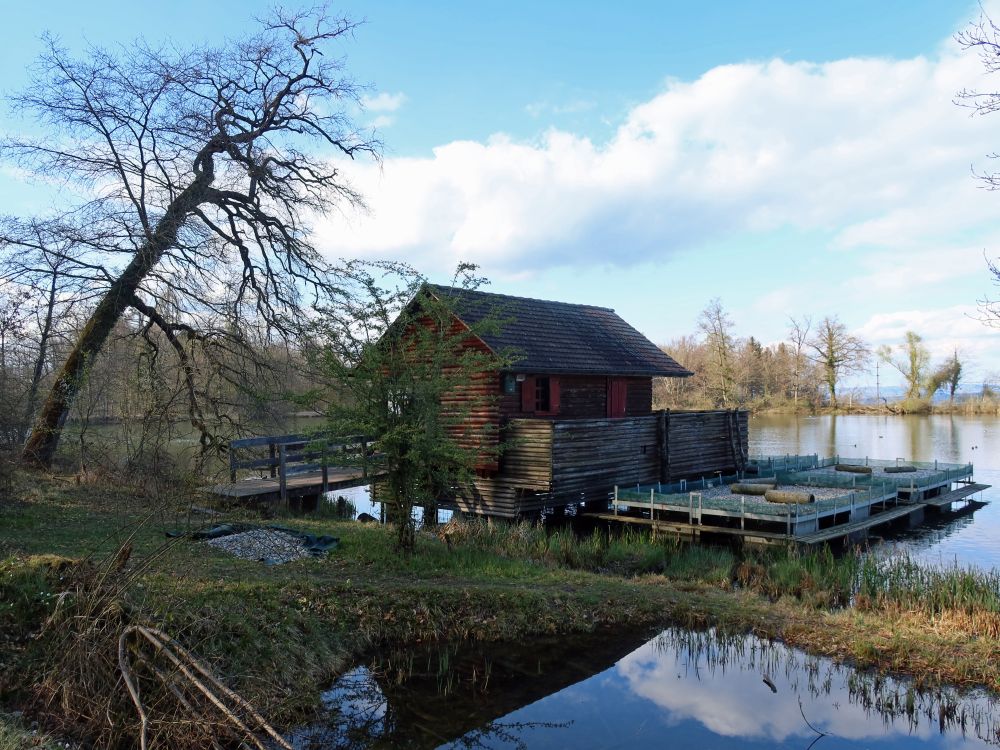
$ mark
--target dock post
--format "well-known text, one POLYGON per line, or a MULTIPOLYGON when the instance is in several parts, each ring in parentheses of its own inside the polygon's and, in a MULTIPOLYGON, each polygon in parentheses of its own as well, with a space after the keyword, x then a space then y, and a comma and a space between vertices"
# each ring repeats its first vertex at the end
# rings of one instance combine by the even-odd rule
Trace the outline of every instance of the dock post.
POLYGON ((618 516, 618 487, 616 484, 614 487, 614 515, 618 516))
POLYGON ((702 519, 703 503, 703 494, 699 493, 699 527, 701 524, 702 519))
POLYGON ((654 497, 654 491, 651 486, 650 493, 650 510, 651 530, 651 534, 655 537, 655 529, 656 531, 655 522, 654 497))
POLYGON ((689 525, 693 525, 693 493, 689 493, 689 525))
POLYGON ((745 530, 745 496, 741 496, 741 530, 745 530))

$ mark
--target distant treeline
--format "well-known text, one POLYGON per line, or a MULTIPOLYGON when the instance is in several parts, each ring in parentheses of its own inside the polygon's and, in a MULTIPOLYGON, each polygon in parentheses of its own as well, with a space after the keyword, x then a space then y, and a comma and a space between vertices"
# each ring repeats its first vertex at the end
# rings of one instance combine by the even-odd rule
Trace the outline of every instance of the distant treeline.
POLYGON ((808 317, 789 319, 786 340, 765 346, 756 337, 738 338, 733 333, 734 323, 717 298, 708 304, 699 317, 698 332, 672 340, 661 348, 695 374, 690 378, 659 379, 653 391, 656 408, 694 409, 713 408, 781 409, 814 411, 826 408, 857 411, 886 410, 896 412, 959 411, 973 413, 1000 413, 1000 390, 989 377, 977 393, 958 393, 966 370, 966 360, 957 348, 944 361, 934 362, 919 333, 908 331, 897 345, 874 348, 848 331, 836 316, 827 316, 816 322, 808 317), (888 381, 903 376, 903 398, 880 398, 877 403, 864 403, 845 390, 842 382, 850 375, 873 372, 877 367, 888 381))

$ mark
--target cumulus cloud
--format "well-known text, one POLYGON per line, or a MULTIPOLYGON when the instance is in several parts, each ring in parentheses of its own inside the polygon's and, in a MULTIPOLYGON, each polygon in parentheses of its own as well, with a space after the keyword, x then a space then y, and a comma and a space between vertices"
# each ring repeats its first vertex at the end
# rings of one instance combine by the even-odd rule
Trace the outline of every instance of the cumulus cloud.
POLYGON ((911 309, 875 315, 870 318, 855 332, 874 346, 883 345, 895 346, 902 343, 907 331, 916 331, 924 338, 924 343, 936 360, 944 359, 957 349, 968 363, 975 365, 986 364, 987 368, 991 368, 1000 342, 1000 328, 983 325, 984 312, 974 305, 956 305, 948 307, 933 309, 911 309))
POLYGON ((438 146, 428 158, 388 158, 381 168, 350 169, 372 210, 345 227, 341 216, 318 222, 320 244, 332 255, 406 257, 424 269, 447 268, 459 259, 478 261, 493 272, 523 272, 566 265, 631 264, 661 260, 714 239, 742 232, 762 233, 785 227, 832 233, 834 249, 933 249, 931 242, 959 231, 979 229, 995 215, 997 196, 976 190, 968 169, 995 148, 992 120, 971 117, 952 103, 956 90, 981 80, 980 61, 946 43, 935 56, 909 59, 847 59, 821 64, 772 60, 715 67, 693 81, 667 80, 661 93, 631 109, 608 141, 599 143, 565 130, 551 129, 529 143, 498 134, 484 142, 456 141, 438 146))

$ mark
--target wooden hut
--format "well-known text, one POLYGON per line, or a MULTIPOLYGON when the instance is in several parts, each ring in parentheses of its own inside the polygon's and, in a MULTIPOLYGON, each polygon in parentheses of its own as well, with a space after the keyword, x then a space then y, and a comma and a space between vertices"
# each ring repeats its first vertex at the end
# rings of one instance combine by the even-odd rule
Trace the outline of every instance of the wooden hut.
POLYGON ((652 380, 656 377, 688 377, 690 373, 616 314, 612 309, 510 296, 427 284, 425 292, 448 302, 459 324, 476 329, 487 317, 502 321, 493 333, 478 333, 468 344, 499 352, 515 352, 515 359, 508 369, 485 375, 469 387, 487 396, 468 418, 469 430, 501 440, 502 451, 481 461, 475 485, 454 501, 460 510, 479 514, 515 517, 582 501, 606 500, 615 485, 632 485, 733 472, 743 467, 747 453, 747 415, 746 411, 652 412, 652 380))

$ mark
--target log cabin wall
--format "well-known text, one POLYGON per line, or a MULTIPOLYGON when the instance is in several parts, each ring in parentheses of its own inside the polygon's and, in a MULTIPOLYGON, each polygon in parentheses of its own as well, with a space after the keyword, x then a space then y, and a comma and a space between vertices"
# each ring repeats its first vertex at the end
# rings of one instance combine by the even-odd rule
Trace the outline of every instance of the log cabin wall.
POLYGON ((666 428, 667 441, 665 446, 661 446, 661 481, 669 481, 685 478, 711 477, 716 471, 731 474, 746 463, 748 447, 748 411, 714 410, 706 411, 659 412, 666 428))
POLYGON ((464 449, 476 452, 477 458, 475 467, 477 471, 494 472, 499 469, 500 420, 498 398, 498 383, 494 373, 477 373, 471 378, 470 382, 459 385, 441 398, 442 414, 448 425, 447 429, 457 445, 464 449))
POLYGON ((657 448, 657 419, 654 415, 641 417, 558 421, 554 425, 551 460, 552 468, 552 497, 558 503, 605 499, 614 485, 646 484, 659 480, 659 462, 657 448))
POLYGON ((732 475, 745 463, 748 443, 748 412, 717 410, 697 412, 659 412, 647 416, 595 419, 524 418, 508 420, 502 438, 509 443, 502 457, 500 472, 495 476, 477 478, 475 489, 456 502, 459 509, 469 512, 513 518, 569 503, 607 499, 614 487, 713 475, 719 471, 732 475))
POLYGON ((628 378, 627 383, 626 416, 644 416, 652 413, 652 378, 628 378))
MULTIPOLYGON (((607 417, 608 377, 589 375, 556 375, 547 375, 558 378, 560 387, 560 403, 557 418, 602 418, 607 417)), ((623 378, 627 385, 626 408, 625 416, 638 416, 652 414, 652 378, 646 377, 623 378)), ((522 396, 523 382, 517 382, 514 393, 501 395, 499 406, 500 416, 512 418, 533 416, 533 413, 522 411, 522 396)))

